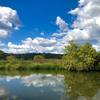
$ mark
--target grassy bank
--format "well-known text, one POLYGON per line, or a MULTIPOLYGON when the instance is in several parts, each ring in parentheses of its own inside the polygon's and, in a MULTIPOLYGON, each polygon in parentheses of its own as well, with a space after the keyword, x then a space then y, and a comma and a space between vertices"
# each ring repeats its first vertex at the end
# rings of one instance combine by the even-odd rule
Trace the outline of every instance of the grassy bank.
POLYGON ((44 70, 62 70, 65 68, 61 65, 63 65, 62 62, 64 61, 60 60, 52 60, 48 59, 50 60, 40 60, 40 63, 39 61, 37 62, 38 61, 28 60, 20 60, 10 61, 4 60, 6 61, 2 60, 0 63, 0 70, 41 70, 39 69, 44 70))
MULTIPOLYGON (((19 59, 21 60, 15 59, 11 59, 13 60, 4 60, 0 61, 0 70, 69 70, 69 65, 66 65, 66 61, 65 61, 61 59, 52 59, 54 60, 50 59, 42 59, 37 61, 35 60, 23 60, 19 59)), ((89 71, 98 71, 100 70, 100 66, 95 66, 95 68, 90 70, 90 68, 89 71)), ((79 70, 74 70, 76 69, 72 70, 72 69, 69 71, 77 71, 79 70)), ((83 71, 88 71, 88 70, 84 69, 86 70, 80 70, 83 71)))

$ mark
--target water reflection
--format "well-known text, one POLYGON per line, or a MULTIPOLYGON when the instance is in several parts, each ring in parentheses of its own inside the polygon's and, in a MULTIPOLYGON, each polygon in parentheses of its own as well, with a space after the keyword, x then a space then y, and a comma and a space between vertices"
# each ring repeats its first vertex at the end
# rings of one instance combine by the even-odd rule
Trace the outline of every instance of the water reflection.
POLYGON ((66 74, 65 75, 65 85, 67 85, 66 88, 66 95, 67 95, 73 100, 100 100, 100 98, 97 97, 100 97, 100 76, 99 76, 100 74, 98 73, 68 73, 66 74))
POLYGON ((64 91, 64 77, 63 75, 59 75, 45 74, 31 74, 33 75, 25 76, 2 76, 0 79, 0 99, 4 99, 5 100, 7 98, 17 100, 59 100, 63 99, 64 91))
POLYGON ((20 78, 22 79, 22 83, 26 85, 24 86, 31 86, 31 85, 35 87, 39 87, 48 86, 54 87, 59 86, 63 86, 64 78, 64 76, 62 75, 53 76, 52 74, 48 74, 42 75, 44 74, 40 74, 36 75, 38 74, 35 74, 28 76, 20 78))
POLYGON ((100 100, 100 78, 99 73, 77 73, 71 72, 73 73, 65 72, 61 72, 57 73, 53 72, 49 73, 51 72, 40 73, 39 71, 39 73, 29 74, 29 72, 26 76, 25 74, 23 75, 17 74, 13 76, 7 74, 0 77, 0 100, 100 100))

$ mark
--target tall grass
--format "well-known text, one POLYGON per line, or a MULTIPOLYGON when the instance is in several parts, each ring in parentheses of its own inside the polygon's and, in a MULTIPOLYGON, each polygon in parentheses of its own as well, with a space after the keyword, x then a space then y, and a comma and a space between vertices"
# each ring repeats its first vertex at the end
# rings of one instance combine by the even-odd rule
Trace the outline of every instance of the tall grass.
POLYGON ((35 70, 33 69, 37 70, 41 70, 39 69, 44 70, 60 70, 65 68, 63 67, 62 66, 62 60, 59 60, 55 59, 57 60, 51 59, 43 59, 45 60, 41 60, 35 61, 37 60, 33 61, 35 60, 18 60, 6 61, 8 60, 4 61, 1 61, 0 64, 0 70, 6 69, 7 70, 35 70))

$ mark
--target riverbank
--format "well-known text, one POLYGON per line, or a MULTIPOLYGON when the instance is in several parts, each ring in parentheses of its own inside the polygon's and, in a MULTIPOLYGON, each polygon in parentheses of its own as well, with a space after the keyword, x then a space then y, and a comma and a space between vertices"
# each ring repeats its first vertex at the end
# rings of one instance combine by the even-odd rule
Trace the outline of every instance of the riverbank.
POLYGON ((71 69, 69 70, 69 66, 65 63, 67 62, 61 59, 42 59, 38 61, 34 60, 23 60, 19 59, 21 60, 15 59, 11 59, 13 60, 4 60, 0 61, 0 70, 55 70, 60 71, 58 70, 62 71, 60 70, 70 71, 87 71, 85 72, 94 71, 100 71, 100 66, 96 66, 90 69, 81 69, 83 70, 71 69))
POLYGON ((65 70, 65 68, 63 66, 63 61, 61 60, 40 60, 40 62, 38 62, 31 60, 20 60, 10 61, 6 61, 2 60, 0 63, 0 70, 65 70))

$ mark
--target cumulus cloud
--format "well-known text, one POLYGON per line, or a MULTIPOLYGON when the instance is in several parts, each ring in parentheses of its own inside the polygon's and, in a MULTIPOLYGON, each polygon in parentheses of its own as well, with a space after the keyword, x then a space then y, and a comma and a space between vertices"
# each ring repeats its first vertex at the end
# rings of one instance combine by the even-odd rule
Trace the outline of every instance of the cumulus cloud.
POLYGON ((59 17, 57 17, 57 22, 55 23, 59 26, 60 30, 67 29, 67 31, 66 32, 62 31, 63 32, 53 33, 52 37, 53 36, 54 38, 54 36, 59 40, 58 38, 61 37, 62 39, 60 40, 64 42, 62 43, 66 43, 71 40, 74 40, 81 43, 82 40, 84 43, 88 41, 89 42, 93 44, 93 48, 94 47, 98 50, 100 50, 99 48, 100 46, 100 40, 99 42, 100 38, 100 8, 99 4, 100 6, 100 1, 98 0, 79 0, 78 3, 79 3, 77 8, 74 9, 68 12, 70 14, 77 17, 76 18, 75 20, 70 27, 72 28, 68 28, 68 24, 67 27, 65 24, 67 23, 59 17), (98 42, 94 44, 93 41, 97 41, 98 42), (61 24, 64 23, 63 25, 61 24))
POLYGON ((80 0, 79 3, 79 7, 78 7, 75 9, 70 11, 69 13, 75 15, 77 15, 77 17, 72 26, 74 30, 76 28, 80 30, 81 31, 80 34, 81 34, 83 33, 82 37, 86 38, 85 37, 86 35, 84 36, 84 34, 88 34, 87 35, 89 37, 85 39, 88 40, 86 39, 90 39, 94 40, 92 39, 98 39, 99 41, 100 37, 100 22, 99 24, 100 20, 100 12, 99 14, 100 10, 100 8, 99 4, 100 6, 100 1, 98 0, 80 0))
POLYGON ((72 31, 74 32, 70 34, 69 32, 68 36, 71 37, 73 38, 71 39, 80 40, 80 39, 85 41, 84 42, 88 41, 86 40, 90 40, 90 41, 93 45, 93 47, 95 47, 98 51, 100 46, 100 40, 99 42, 100 38, 100 5, 99 7, 100 3, 100 0, 79 0, 79 6, 73 10, 72 9, 69 13, 73 15, 76 15, 77 17, 75 21, 73 23, 72 27, 73 27, 72 31), (92 41, 96 41, 99 43, 94 44, 93 43, 92 41), (77 29, 77 30, 79 31, 75 32, 73 31, 77 29))
MULTIPOLYGON (((33 39, 31 38, 27 38, 24 40, 22 40, 20 44, 16 44, 9 42, 8 45, 8 49, 3 50, 7 52, 18 53, 27 53, 31 52, 42 53, 63 53, 64 46, 69 43, 68 42, 68 41, 73 40, 77 41, 79 43, 84 42, 84 43, 88 41, 89 42, 93 44, 93 48, 94 46, 99 52, 100 50, 100 0, 79 0, 78 3, 78 7, 77 7, 67 13, 73 15, 71 16, 76 16, 76 18, 73 22, 72 25, 68 25, 68 23, 63 20, 60 16, 57 16, 56 20, 56 24, 59 28, 59 30, 58 32, 54 32, 49 39, 47 38, 42 38, 38 37, 33 39), (94 42, 92 41, 96 41, 95 45, 94 42)), ((18 27, 18 21, 19 23, 17 12, 15 14, 17 17, 14 17, 15 18, 14 20, 11 16, 10 20, 11 18, 10 22, 8 19, 7 23, 8 23, 6 27, 5 25, 5 21, 0 22, 1 30, 4 35, 2 36, 1 32, 0 31, 0 36, 2 37, 8 35, 9 32, 8 31, 13 28, 13 24, 16 26, 14 27, 18 27), (7 33, 4 31, 7 30, 7 33), (17 18, 17 22, 16 20, 17 18)))
POLYGON ((10 32, 11 34, 11 31, 16 30, 18 29, 20 25, 20 21, 17 13, 16 10, 14 10, 8 7, 4 7, 0 6, 0 38, 4 38, 8 36, 10 32))
POLYGON ((54 33, 53 32, 52 37, 58 38, 61 38, 65 36, 66 34, 66 32, 62 32, 60 33, 54 33))
POLYGON ((13 52, 11 53, 31 53, 33 52, 38 53, 61 53, 62 49, 62 45, 60 45, 60 40, 59 42, 54 38, 46 39, 48 38, 42 38, 38 37, 33 39, 29 37, 30 38, 26 38, 26 39, 21 41, 21 44, 14 44, 11 42, 8 43, 8 48, 4 50, 5 52, 9 53, 13 52))
POLYGON ((62 37, 66 36, 66 34, 68 31, 69 30, 68 25, 61 17, 57 16, 56 20, 56 24, 59 28, 59 32, 54 32, 52 35, 52 37, 59 39, 64 38, 62 37))
POLYGON ((67 24, 68 25, 63 19, 58 16, 57 15, 56 24, 58 26, 59 26, 60 31, 64 32, 68 30, 67 24))
POLYGON ((96 48, 97 51, 100 51, 100 39, 97 43, 93 44, 93 47, 96 48))

